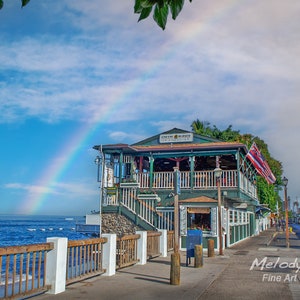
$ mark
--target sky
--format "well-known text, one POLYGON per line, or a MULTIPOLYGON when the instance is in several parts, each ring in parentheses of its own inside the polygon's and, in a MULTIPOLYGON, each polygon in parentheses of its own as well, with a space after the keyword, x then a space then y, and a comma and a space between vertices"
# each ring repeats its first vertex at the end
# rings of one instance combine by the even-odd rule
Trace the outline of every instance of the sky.
POLYGON ((97 169, 94 162, 97 152, 91 148, 95 145, 113 143, 133 143, 176 127, 189 131, 194 120, 207 121, 223 130, 232 124, 234 130, 258 136, 267 143, 272 156, 283 163, 284 174, 288 179, 288 193, 292 201, 297 201, 300 194, 297 175, 300 165, 298 157, 300 120, 299 114, 300 76, 300 2, 296 0, 208 0, 186 1, 183 10, 174 22, 169 16, 166 30, 160 30, 151 17, 138 23, 139 16, 133 12, 134 1, 91 0, 87 1, 60 0, 44 1, 33 0, 22 10, 20 0, 6 0, 0 14, 0 186, 1 214, 33 214, 84 215, 99 207, 99 185, 97 181, 97 169))

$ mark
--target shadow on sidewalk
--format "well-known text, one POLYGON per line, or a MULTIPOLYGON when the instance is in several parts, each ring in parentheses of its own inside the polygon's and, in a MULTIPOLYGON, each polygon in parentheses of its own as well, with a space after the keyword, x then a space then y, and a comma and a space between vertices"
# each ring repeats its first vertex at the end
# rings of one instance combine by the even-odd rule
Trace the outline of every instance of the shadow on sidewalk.
POLYGON ((163 284, 170 284, 170 278, 164 277, 162 277, 139 273, 122 270, 118 272, 125 274, 132 275, 135 277, 132 277, 135 279, 148 281, 163 284), (133 275, 138 275, 136 276, 133 275))
MULTIPOLYGON (((285 232, 280 231, 275 234, 272 240, 268 246, 281 248, 286 248, 286 237, 285 232)), ((300 240, 299 235, 298 235, 294 233, 289 233, 289 248, 294 249, 300 249, 300 240)))

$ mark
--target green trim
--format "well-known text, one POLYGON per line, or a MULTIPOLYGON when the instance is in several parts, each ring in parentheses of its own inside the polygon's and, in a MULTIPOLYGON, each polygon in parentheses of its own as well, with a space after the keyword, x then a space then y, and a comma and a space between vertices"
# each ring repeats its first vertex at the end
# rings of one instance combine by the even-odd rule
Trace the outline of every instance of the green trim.
POLYGON ((238 197, 241 198, 240 182, 240 157, 241 155, 239 151, 235 154, 237 155, 236 160, 237 158, 237 185, 238 193, 238 197))
POLYGON ((194 187, 194 178, 195 180, 194 171, 194 166, 195 156, 191 156, 190 159, 190 179, 191 177, 190 181, 191 179, 190 184, 190 189, 193 189, 194 187))
POLYGON ((153 156, 150 156, 149 161, 150 165, 149 176, 150 183, 149 181, 150 189, 154 188, 153 187, 153 181, 154 165, 154 160, 153 156))
MULTIPOLYGON (((178 151, 163 153, 154 153, 152 154, 154 158, 163 158, 174 157, 174 156, 178 157, 182 157, 189 156, 187 157, 200 156, 212 156, 230 154, 236 154, 237 150, 236 149, 234 150, 223 150, 217 151, 219 150, 209 151, 196 151, 190 152, 192 151, 186 152, 176 152, 178 151)), ((141 154, 140 152, 139 155, 141 154)))

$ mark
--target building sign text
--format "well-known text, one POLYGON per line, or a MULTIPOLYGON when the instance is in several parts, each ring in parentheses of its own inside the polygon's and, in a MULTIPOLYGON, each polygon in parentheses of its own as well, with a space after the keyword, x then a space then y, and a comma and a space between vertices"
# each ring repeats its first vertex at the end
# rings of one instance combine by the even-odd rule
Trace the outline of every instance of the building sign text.
POLYGON ((188 142, 192 142, 193 140, 193 133, 177 133, 173 134, 161 134, 159 138, 159 142, 162 143, 171 143, 188 142))

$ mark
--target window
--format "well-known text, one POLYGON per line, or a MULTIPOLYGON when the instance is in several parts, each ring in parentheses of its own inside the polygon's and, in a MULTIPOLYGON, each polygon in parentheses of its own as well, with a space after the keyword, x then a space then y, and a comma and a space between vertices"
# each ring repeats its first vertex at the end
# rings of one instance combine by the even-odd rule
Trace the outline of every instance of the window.
POLYGON ((198 207, 194 208, 190 207, 189 209, 188 207, 188 228, 193 229, 199 229, 205 231, 211 231, 211 209, 209 208, 200 208, 198 207))

